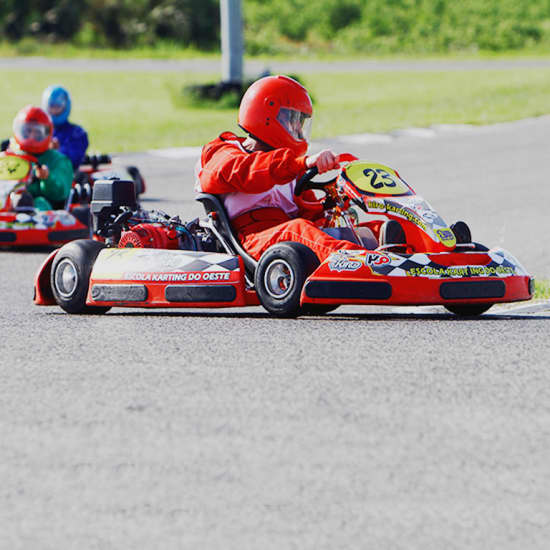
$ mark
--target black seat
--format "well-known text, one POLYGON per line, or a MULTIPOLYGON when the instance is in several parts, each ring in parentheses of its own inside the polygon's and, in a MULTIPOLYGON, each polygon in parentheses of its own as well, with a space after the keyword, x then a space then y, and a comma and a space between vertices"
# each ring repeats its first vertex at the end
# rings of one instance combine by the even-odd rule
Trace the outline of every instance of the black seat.
POLYGON ((245 251, 237 237, 230 223, 230 221, 222 201, 215 195, 207 193, 200 193, 195 199, 202 203, 207 214, 215 213, 214 221, 216 229, 224 240, 224 243, 234 254, 242 257, 247 275, 253 280, 255 271, 257 266, 257 261, 245 251))

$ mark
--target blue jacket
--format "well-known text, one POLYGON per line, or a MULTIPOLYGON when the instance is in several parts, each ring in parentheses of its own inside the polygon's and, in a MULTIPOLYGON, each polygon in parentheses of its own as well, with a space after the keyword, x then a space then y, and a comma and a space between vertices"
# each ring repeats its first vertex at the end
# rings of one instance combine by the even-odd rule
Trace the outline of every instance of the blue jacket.
POLYGON ((88 145, 88 137, 86 132, 81 126, 67 122, 54 127, 53 136, 59 140, 59 151, 65 155, 70 159, 75 170, 80 166, 85 156, 88 145))

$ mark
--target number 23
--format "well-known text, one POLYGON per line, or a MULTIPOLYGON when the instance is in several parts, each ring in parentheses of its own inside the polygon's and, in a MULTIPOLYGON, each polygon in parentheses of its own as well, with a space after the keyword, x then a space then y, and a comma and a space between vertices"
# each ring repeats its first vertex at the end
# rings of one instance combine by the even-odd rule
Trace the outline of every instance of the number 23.
POLYGON ((388 187, 395 187, 396 183, 388 172, 382 169, 375 169, 369 168, 362 171, 366 178, 370 178, 370 185, 375 189, 379 189, 385 186, 388 187))

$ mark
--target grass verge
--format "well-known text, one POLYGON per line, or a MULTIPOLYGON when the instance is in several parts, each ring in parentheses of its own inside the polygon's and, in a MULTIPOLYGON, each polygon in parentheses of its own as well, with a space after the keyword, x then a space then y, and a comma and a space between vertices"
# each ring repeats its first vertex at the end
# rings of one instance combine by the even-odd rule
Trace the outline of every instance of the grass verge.
MULTIPOLYGON (((16 43, 0 38, 0 57, 37 56, 54 58, 109 59, 166 59, 219 58, 221 50, 215 49, 211 51, 201 50, 191 47, 183 47, 173 42, 159 40, 157 44, 149 46, 143 45, 130 48, 115 48, 103 46, 89 46, 77 43, 58 43, 27 37, 16 43)), ((372 54, 350 51, 343 53, 332 48, 322 47, 318 44, 310 45, 297 43, 287 52, 274 52, 268 55, 247 55, 247 59, 266 60, 315 60, 340 61, 344 58, 350 60, 355 59, 384 60, 418 60, 420 54, 424 60, 461 60, 543 58, 548 58, 549 51, 547 43, 538 44, 518 49, 494 51, 473 49, 453 50, 442 53, 434 53, 424 52, 419 54, 418 50, 404 50, 400 53, 380 52, 372 54)))
MULTIPOLYGON (((511 70, 493 70, 402 72, 371 72, 342 74, 318 73, 306 74, 302 79, 316 100, 313 130, 313 139, 353 133, 382 132, 413 126, 424 127, 439 123, 472 124, 486 124, 535 116, 550 113, 550 68, 515 68, 511 70)), ((59 83, 69 88, 73 97, 73 120, 83 125, 89 132, 92 149, 109 152, 137 151, 155 148, 201 145, 223 130, 230 129, 237 131, 235 108, 201 108, 187 104, 182 95, 182 89, 189 84, 216 82, 220 76, 216 74, 181 72, 94 72, 67 70, 50 71, 46 68, 29 72, 18 70, 4 70, 0 85, 0 136, 9 136, 14 115, 26 103, 39 103, 42 91, 48 84, 59 83)))
POLYGON ((216 51, 210 52, 202 51, 192 48, 184 48, 174 43, 161 41, 155 46, 146 46, 129 49, 120 49, 105 47, 85 47, 69 43, 51 43, 30 38, 26 38, 16 43, 0 40, 0 57, 38 56, 54 58, 111 59, 179 59, 219 57, 220 52, 216 51))
POLYGON ((539 280, 535 279, 535 288, 534 299, 542 300, 546 300, 550 299, 550 280, 539 280))

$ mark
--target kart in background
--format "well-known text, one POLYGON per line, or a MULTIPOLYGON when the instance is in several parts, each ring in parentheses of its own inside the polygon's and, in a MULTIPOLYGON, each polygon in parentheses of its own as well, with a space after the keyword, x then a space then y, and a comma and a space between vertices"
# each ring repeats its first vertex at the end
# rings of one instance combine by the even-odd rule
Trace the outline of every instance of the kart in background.
POLYGON ((77 172, 75 178, 77 182, 81 185, 84 192, 91 190, 95 181, 115 178, 124 180, 129 179, 133 181, 135 185, 135 190, 138 197, 146 191, 145 179, 137 167, 131 165, 127 166, 113 165, 113 160, 111 156, 107 154, 87 154, 84 159, 77 172))
MULTIPOLYGON (((114 178, 123 179, 130 179, 134 182, 137 196, 143 194, 146 190, 145 180, 139 169, 135 166, 131 165, 113 165, 113 159, 111 155, 102 153, 103 154, 86 154, 83 161, 76 172, 75 177, 74 193, 75 198, 84 202, 89 202, 91 198, 91 189, 95 181, 99 179, 110 179, 114 178)), ((10 139, 5 139, 0 142, 0 152, 4 152, 8 150, 10 143, 10 139)))
POLYGON ((0 156, 0 248, 13 247, 24 247, 59 246, 72 240, 92 237, 91 220, 89 204, 83 204, 76 199, 74 185, 68 199, 54 209, 43 211, 35 209, 32 205, 26 206, 18 206, 19 200, 27 185, 33 181, 34 175, 33 166, 37 163, 37 159, 32 155, 9 152, 2 152, 0 156))
MULTIPOLYGON (((103 313, 112 307, 173 308, 208 308, 262 305, 273 315, 288 317, 304 314, 328 312, 343 304, 388 305, 442 305, 457 315, 479 315, 496 303, 530 300, 534 289, 534 280, 510 253, 500 248, 491 249, 470 240, 468 232, 455 232, 392 168, 376 163, 354 160, 341 170, 338 177, 328 182, 315 182, 316 169, 309 170, 297 183, 296 194, 301 195, 306 189, 323 189, 326 231, 334 236, 357 243, 357 250, 337 250, 320 264, 314 253, 305 246, 294 242, 280 243, 270 247, 257 262, 243 249, 231 227, 221 200, 216 195, 202 194, 197 197, 206 209, 206 217, 183 224, 179 218, 138 209, 132 181, 99 181, 95 183, 92 204, 96 234, 105 241, 78 240, 55 251, 43 262, 35 278, 35 304, 40 305, 58 305, 70 313, 103 313), (380 232, 388 220, 394 220, 402 230, 403 239, 379 246, 380 232), (365 221, 359 222, 353 207, 360 208, 365 221)), ((348 161, 355 157, 342 155, 340 161, 348 161)))

